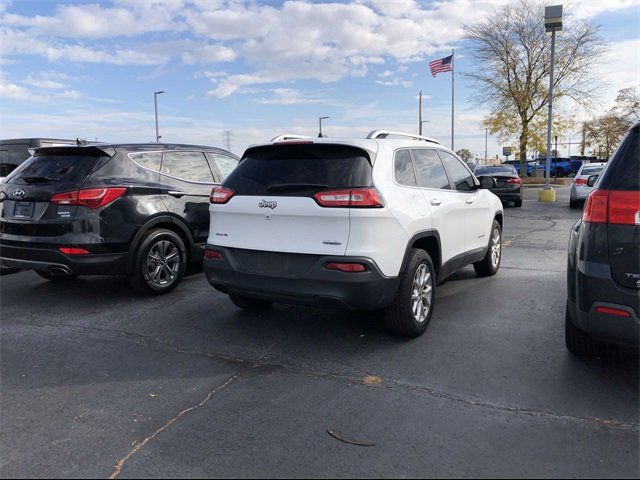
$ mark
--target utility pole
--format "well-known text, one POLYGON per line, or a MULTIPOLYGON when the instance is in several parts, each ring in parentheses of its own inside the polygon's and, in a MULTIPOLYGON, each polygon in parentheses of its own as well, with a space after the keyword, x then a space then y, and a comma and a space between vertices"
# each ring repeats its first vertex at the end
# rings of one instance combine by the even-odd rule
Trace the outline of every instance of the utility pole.
POLYGON ((223 132, 223 144, 225 145, 225 149, 229 152, 231 151, 231 140, 232 132, 227 130, 223 132))

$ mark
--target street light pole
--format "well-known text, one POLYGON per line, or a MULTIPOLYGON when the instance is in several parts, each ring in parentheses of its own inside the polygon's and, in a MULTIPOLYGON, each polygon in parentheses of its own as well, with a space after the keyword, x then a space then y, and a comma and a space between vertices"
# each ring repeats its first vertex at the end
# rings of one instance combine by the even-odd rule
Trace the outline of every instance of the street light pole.
POLYGON ((545 185, 544 190, 539 192, 539 201, 555 201, 555 192, 551 189, 550 182, 551 156, 551 136, 553 113, 554 66, 555 60, 555 50, 556 32, 562 30, 562 19, 563 5, 545 6, 545 27, 547 32, 551 32, 552 36, 551 41, 550 68, 550 74, 548 98, 547 138, 546 166, 545 185))
POLYGON ((154 99, 155 119, 156 141, 156 143, 160 143, 160 139, 158 121, 158 115, 157 96, 166 92, 162 91, 154 91, 154 99))
POLYGON ((318 137, 321 138, 325 137, 324 136, 322 132, 322 120, 331 118, 328 116, 320 116, 319 119, 319 133, 318 137))
POLYGON ((485 166, 487 163, 487 155, 488 137, 488 128, 485 128, 485 147, 484 152, 485 166))

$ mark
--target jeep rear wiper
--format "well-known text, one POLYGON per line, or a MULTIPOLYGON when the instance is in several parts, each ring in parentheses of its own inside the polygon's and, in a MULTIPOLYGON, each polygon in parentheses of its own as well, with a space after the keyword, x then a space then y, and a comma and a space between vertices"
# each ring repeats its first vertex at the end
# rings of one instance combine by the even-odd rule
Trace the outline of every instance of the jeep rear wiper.
POLYGON ((324 184, 302 183, 289 183, 285 184, 276 184, 270 185, 266 190, 270 192, 276 191, 295 190, 318 189, 328 188, 328 185, 324 184))

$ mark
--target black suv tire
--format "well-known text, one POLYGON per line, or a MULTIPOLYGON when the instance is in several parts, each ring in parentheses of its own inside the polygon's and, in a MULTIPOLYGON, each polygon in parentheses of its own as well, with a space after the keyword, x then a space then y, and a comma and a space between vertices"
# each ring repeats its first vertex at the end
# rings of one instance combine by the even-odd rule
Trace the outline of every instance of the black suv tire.
POLYGON ((514 205, 517 209, 518 208, 522 207, 522 203, 523 203, 522 199, 518 199, 514 201, 514 205))
POLYGON ((132 286, 141 293, 158 295, 168 293, 176 288, 181 281, 185 273, 188 259, 184 243, 180 236, 174 232, 166 229, 156 229, 146 232, 136 252, 133 264, 133 271, 129 279, 132 286), (155 271, 149 270, 155 266, 155 271))
POLYGON ((401 277, 398 291, 391 305, 384 310, 384 314, 387 326, 395 336, 413 338, 419 336, 425 332, 432 316, 435 304, 436 276, 432 260, 426 251, 419 249, 412 249, 410 253, 406 268, 401 277), (421 321, 415 317, 423 315, 421 309, 418 314, 415 309, 421 306, 416 302, 422 302, 421 308, 425 308, 425 296, 428 301, 426 316, 421 321), (420 278, 422 274, 427 275, 422 284, 420 278))
POLYGON ((247 297, 235 294, 229 294, 230 299, 234 305, 243 310, 255 312, 264 311, 270 308, 273 302, 268 301, 264 300, 247 297))
POLYGON ((499 269, 501 258, 501 227, 497 220, 494 220, 492 225, 488 248, 486 255, 482 260, 473 264, 475 272, 479 277, 483 277, 495 275, 499 269), (495 239, 496 231, 498 236, 497 241, 497 248, 496 246, 495 239), (498 258, 497 259, 497 264, 494 257, 494 253, 497 253, 498 258))

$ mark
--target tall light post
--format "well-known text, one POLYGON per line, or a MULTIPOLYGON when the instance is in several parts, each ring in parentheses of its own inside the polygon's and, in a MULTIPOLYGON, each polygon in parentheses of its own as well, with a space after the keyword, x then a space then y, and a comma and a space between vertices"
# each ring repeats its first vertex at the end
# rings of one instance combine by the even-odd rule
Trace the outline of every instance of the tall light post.
POLYGON ((164 91, 155 91, 154 94, 154 99, 155 119, 156 139, 156 143, 159 143, 161 138, 159 134, 158 119, 158 115, 157 96, 166 92, 164 91))
POLYGON ((551 156, 551 136, 553 113, 554 64, 555 62, 555 49, 556 31, 562 31, 562 23, 563 5, 545 6, 545 27, 547 32, 551 32, 550 79, 548 97, 547 141, 545 186, 543 190, 539 192, 539 201, 551 202, 555 201, 555 192, 551 189, 550 182, 551 156))
POLYGON ((488 140, 488 128, 485 128, 485 141, 484 158, 485 162, 484 160, 485 165, 487 164, 487 160, 488 140))
POLYGON ((327 116, 320 116, 319 119, 319 133, 318 137, 321 138, 325 137, 324 136, 322 132, 322 120, 328 119, 331 117, 327 116))

